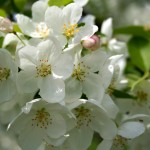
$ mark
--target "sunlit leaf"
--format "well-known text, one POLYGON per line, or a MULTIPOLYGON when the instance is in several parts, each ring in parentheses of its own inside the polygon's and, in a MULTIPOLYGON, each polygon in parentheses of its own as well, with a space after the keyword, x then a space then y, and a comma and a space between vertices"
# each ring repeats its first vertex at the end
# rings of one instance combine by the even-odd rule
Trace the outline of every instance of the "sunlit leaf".
POLYGON ((20 10, 23 10, 28 0, 14 0, 14 3, 16 7, 20 10))
POLYGON ((114 34, 124 34, 129 35, 140 36, 148 38, 150 38, 150 26, 148 29, 148 26, 143 27, 145 26, 128 26, 126 27, 118 28, 114 30, 114 34))
POLYGON ((0 16, 5 17, 7 16, 6 12, 2 9, 0 9, 0 16))
POLYGON ((49 0, 48 2, 49 6, 63 6, 68 4, 74 1, 72 0, 49 0))
POLYGON ((149 40, 141 37, 134 37, 130 39, 128 43, 128 48, 131 59, 131 60, 134 64, 135 65, 140 69, 145 72, 149 70, 150 68, 150 60, 149 62, 150 56, 150 44, 149 40))

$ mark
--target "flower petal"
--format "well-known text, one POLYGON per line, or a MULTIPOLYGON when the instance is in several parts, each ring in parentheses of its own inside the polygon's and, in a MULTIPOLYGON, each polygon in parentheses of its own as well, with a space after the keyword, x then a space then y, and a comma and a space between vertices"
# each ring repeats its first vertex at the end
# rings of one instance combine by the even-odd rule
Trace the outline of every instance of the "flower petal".
POLYGON ((53 6, 51 7, 50 7, 46 10, 45 15, 45 19, 46 23, 49 27, 53 29, 56 35, 59 34, 63 33, 63 25, 64 25, 63 21, 64 23, 63 18, 63 13, 62 11, 59 7, 53 6))
POLYGON ((37 80, 35 70, 29 68, 27 71, 21 71, 18 76, 18 89, 22 94, 22 92, 26 93, 30 93, 34 92, 38 90, 37 84, 37 80))
POLYGON ((120 136, 127 138, 132 139, 136 137, 137 137, 143 133, 144 133, 145 129, 144 125, 142 124, 144 123, 136 122, 127 122, 123 123, 119 128, 118 131, 118 135, 122 135, 120 136))
POLYGON ((67 128, 64 118, 59 114, 57 113, 50 113, 50 117, 52 118, 52 122, 48 127, 46 131, 47 134, 52 138, 58 138, 64 135, 65 135, 65 134, 67 130, 66 128, 67 128))
POLYGON ((102 138, 105 139, 111 140, 112 139, 116 136, 117 132, 117 128, 115 124, 106 114, 102 109, 97 109, 96 111, 96 108, 93 112, 94 117, 95 116, 92 120, 91 124, 91 128, 99 133, 102 138))
POLYGON ((96 150, 110 150, 113 143, 113 140, 103 140, 98 146, 96 150))
POLYGON ((106 35, 106 40, 110 40, 112 36, 112 31, 113 33, 112 28, 113 30, 112 25, 112 18, 110 18, 106 20, 102 23, 101 29, 101 33, 105 35, 106 35))
POLYGON ((51 67, 53 67, 52 69, 53 73, 60 77, 61 78, 65 79, 69 77, 72 73, 73 69, 73 61, 72 57, 67 54, 64 54, 60 55, 60 56, 55 62, 54 66, 51 67))
POLYGON ((82 83, 83 87, 83 93, 87 95, 86 96, 90 99, 92 99, 101 100, 104 94, 104 89, 99 75, 92 73, 91 73, 85 77, 85 81, 82 83))
POLYGON ((72 24, 76 24, 80 19, 82 15, 82 11, 83 11, 82 7, 81 7, 78 5, 74 3, 72 3, 63 8, 63 12, 64 18, 67 20, 65 20, 68 25, 69 23, 72 24))
POLYGON ((74 78, 70 77, 70 78, 66 80, 65 85, 65 89, 66 93, 65 97, 65 101, 69 103, 76 100, 80 98, 82 94, 82 87, 80 82, 74 78))
POLYGON ((93 136, 93 132, 94 133, 89 127, 84 127, 80 129, 75 128, 68 134, 70 135, 66 142, 66 143, 69 147, 71 150, 84 150, 88 149, 88 148, 91 144, 93 136))
POLYGON ((32 37, 31 34, 31 33, 35 31, 35 26, 31 19, 23 15, 17 14, 19 15, 16 15, 17 22, 19 26, 23 33, 32 37))
POLYGON ((44 22, 45 10, 46 12, 47 7, 48 7, 46 3, 41 1, 39 1, 35 2, 32 6, 32 17, 35 22, 44 22))
POLYGON ((14 82, 15 81, 10 80, 12 79, 8 79, 4 81, 0 81, 0 92, 1 90, 0 95, 0 103, 10 100, 11 100, 16 93, 16 86, 14 82))
POLYGON ((116 104, 115 104, 111 98, 108 94, 105 94, 101 103, 102 106, 106 109, 107 113, 109 116, 110 117, 113 119, 114 119, 119 111, 119 109, 116 104))
POLYGON ((65 85, 62 79, 55 79, 54 77, 50 76, 46 77, 42 79, 39 79, 39 81, 38 85, 40 89, 40 93, 39 93, 43 99, 47 101, 48 102, 52 103, 56 103, 62 101, 65 96, 65 85))

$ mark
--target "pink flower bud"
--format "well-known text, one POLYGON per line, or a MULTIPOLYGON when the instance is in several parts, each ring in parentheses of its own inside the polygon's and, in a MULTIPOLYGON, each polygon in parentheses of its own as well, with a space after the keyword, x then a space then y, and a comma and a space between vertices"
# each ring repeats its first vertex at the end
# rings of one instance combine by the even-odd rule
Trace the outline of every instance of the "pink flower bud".
POLYGON ((8 33, 9 32, 13 32, 13 27, 12 23, 9 19, 1 17, 0 18, 0 31, 3 32, 8 33))
POLYGON ((87 39, 82 42, 83 47, 85 48, 93 51, 99 48, 100 46, 100 38, 96 35, 95 35, 91 36, 91 37, 87 39))

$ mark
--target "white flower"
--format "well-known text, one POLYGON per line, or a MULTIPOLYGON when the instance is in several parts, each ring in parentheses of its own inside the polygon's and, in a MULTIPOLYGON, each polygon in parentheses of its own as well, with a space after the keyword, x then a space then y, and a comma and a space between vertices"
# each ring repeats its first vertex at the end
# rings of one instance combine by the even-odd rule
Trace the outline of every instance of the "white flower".
POLYGON ((109 53, 112 55, 117 54, 123 54, 127 55, 127 48, 125 42, 117 41, 116 39, 112 38, 113 32, 112 18, 109 18, 103 22, 102 25, 101 29, 101 33, 104 34, 104 38, 103 36, 101 39, 102 44, 107 46, 110 51, 109 53))
POLYGON ((122 120, 122 121, 118 126, 118 130, 116 135, 110 140, 110 139, 108 140, 104 139, 99 145, 97 148, 97 150, 110 150, 111 148, 114 149, 119 149, 117 150, 123 149, 127 146, 128 142, 128 140, 134 139, 135 138, 139 136, 144 133, 145 129, 144 124, 140 122, 136 121, 132 121, 133 119, 132 120, 128 119, 124 119, 126 120, 122 120))
POLYGON ((19 50, 18 53, 20 60, 20 68, 23 70, 19 73, 19 77, 18 80, 20 89, 27 93, 31 93, 37 91, 39 87, 40 91, 40 96, 49 102, 53 103, 62 101, 65 95, 65 85, 63 80, 67 78, 71 75, 73 67, 73 61, 71 57, 67 54, 62 54, 61 49, 61 48, 58 43, 53 42, 53 41, 48 40, 39 44, 38 47, 30 46, 26 46, 19 50))
POLYGON ((69 123, 72 119, 72 115, 69 110, 65 107, 64 107, 59 104, 50 104, 46 102, 41 99, 36 99, 32 101, 28 103, 27 103, 25 107, 23 107, 22 112, 16 118, 8 127, 9 131, 14 133, 18 135, 18 141, 23 150, 35 150, 40 146, 42 142, 47 142, 50 144, 55 145, 57 140, 58 139, 65 135, 68 130, 70 130, 70 126, 72 128, 69 123))
POLYGON ((36 38, 45 38, 49 36, 51 32, 47 25, 46 24, 44 18, 45 12, 48 6, 45 2, 39 1, 35 2, 32 6, 32 20, 29 18, 25 16, 20 14, 16 15, 17 22, 23 33, 31 37, 36 38))
POLYGON ((78 25, 78 21, 80 20, 82 13, 82 7, 74 3, 72 3, 66 6, 62 9, 58 7, 54 6, 50 7, 46 10, 45 16, 46 24, 52 29, 55 36, 62 39, 62 38, 67 40, 70 42, 68 43, 78 44, 83 40, 87 38, 92 36, 98 29, 97 26, 91 25, 87 25, 80 27, 78 25))
POLYGON ((18 69, 16 65, 9 52, 5 49, 0 49, 0 103, 3 102, 10 100, 14 95, 15 97, 16 91, 16 79, 18 71, 17 69, 18 69))
POLYGON ((64 147, 68 150, 86 150, 90 145, 93 137, 94 131, 99 133, 101 137, 108 139, 109 139, 113 138, 116 134, 117 128, 115 124, 107 115, 105 111, 101 106, 97 105, 96 101, 94 100, 87 100, 81 99, 67 106, 73 113, 76 117, 76 126, 69 132, 69 136, 66 140, 62 146, 64 149, 64 147))
POLYGON ((120 109, 123 113, 126 113, 131 115, 139 113, 143 114, 147 114, 150 115, 150 94, 149 90, 150 86, 150 81, 148 80, 143 80, 134 87, 133 91, 131 91, 131 94, 136 97, 134 99, 128 98, 127 100, 127 98, 123 100, 124 99, 117 99, 117 104, 120 109))
POLYGON ((98 74, 94 73, 98 71, 99 67, 103 67, 103 65, 107 58, 107 56, 105 52, 101 50, 98 50, 93 52, 83 57, 79 57, 74 63, 74 67, 73 72, 71 77, 67 79, 65 83, 66 89, 66 96, 65 98, 66 102, 70 102, 80 98, 83 92, 89 98, 96 99, 98 100, 102 98, 104 93, 104 88, 102 83, 101 78, 98 74))
POLYGON ((74 2, 78 4, 78 5, 83 7, 84 6, 88 3, 89 0, 74 0, 74 2))

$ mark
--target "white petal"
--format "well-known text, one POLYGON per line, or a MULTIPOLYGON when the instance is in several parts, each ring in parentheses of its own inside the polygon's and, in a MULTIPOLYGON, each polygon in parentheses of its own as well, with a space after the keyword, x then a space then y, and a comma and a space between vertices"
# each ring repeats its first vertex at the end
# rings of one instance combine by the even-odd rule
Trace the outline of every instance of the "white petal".
POLYGON ((92 99, 101 100, 104 94, 104 88, 103 86, 100 78, 99 75, 92 73, 91 73, 85 77, 85 82, 84 80, 82 84, 83 86, 83 93, 87 95, 86 96, 90 99, 92 99))
POLYGON ((73 150, 87 150, 89 146, 90 146, 92 141, 93 135, 94 132, 88 127, 86 127, 79 129, 75 128, 69 133, 70 135, 68 139, 67 140, 67 145, 69 145, 70 149, 73 150))
POLYGON ((91 124, 91 128, 93 128, 93 130, 97 131, 103 139, 107 139, 111 140, 112 139, 116 136, 117 132, 117 128, 115 124, 106 114, 105 112, 100 109, 97 111, 96 109, 93 113, 94 117, 95 116, 92 120, 91 124))
POLYGON ((124 123, 120 126, 118 131, 118 135, 122 135, 120 136, 127 138, 132 139, 136 137, 137 137, 143 133, 144 133, 145 129, 144 125, 142 123, 138 122, 127 122, 125 123, 124 123))
POLYGON ((65 134, 67 130, 66 128, 67 128, 64 118, 59 114, 57 113, 50 113, 50 117, 52 118, 52 124, 49 125, 46 131, 47 134, 52 138, 58 138, 64 135, 65 135, 65 134))
POLYGON ((87 24, 84 26, 79 28, 79 31, 76 35, 73 41, 73 43, 77 44, 75 43, 79 43, 83 40, 85 40, 93 35, 98 29, 98 27, 94 25, 87 24))
POLYGON ((70 102, 74 101, 80 98, 82 94, 82 86, 80 82, 74 78, 70 77, 70 78, 66 80, 65 85, 66 96, 65 97, 65 101, 69 103, 70 102))
POLYGON ((19 15, 16 15, 17 22, 20 28, 24 34, 31 36, 31 33, 35 31, 35 26, 31 19, 23 15, 17 14, 19 15))
POLYGON ((115 104, 111 98, 108 94, 105 94, 104 96, 101 104, 105 109, 109 116, 110 117, 114 119, 119 111, 119 109, 116 104, 115 104))
POLYGON ((48 102, 52 103, 56 103, 62 101, 65 95, 65 85, 62 79, 56 79, 51 76, 47 77, 46 77, 42 79, 40 79, 38 84, 40 89, 40 93, 39 93, 43 99, 47 101, 48 102))
POLYGON ((88 66, 89 68, 90 66, 90 71, 95 72, 99 70, 99 68, 102 68, 107 60, 108 56, 107 55, 104 51, 98 50, 96 51, 95 51, 87 55, 82 58, 81 59, 80 61, 82 62, 83 60, 84 65, 88 66))
POLYGON ((38 45, 39 52, 38 55, 38 61, 43 60, 48 60, 49 63, 51 63, 58 57, 61 52, 61 50, 62 50, 60 45, 59 45, 58 41, 47 40, 42 42, 38 45))
POLYGON ((73 71, 73 60, 71 56, 67 54, 63 54, 53 63, 55 63, 53 67, 52 65, 52 70, 54 74, 55 74, 61 78, 65 79, 69 77, 72 73, 73 71))
POLYGON ((18 89, 22 94, 22 92, 26 93, 30 93, 34 92, 38 90, 37 83, 37 79, 35 70, 29 68, 27 71, 21 71, 18 76, 18 89))
MULTIPOLYGON (((95 23, 95 19, 96 17, 92 15, 87 15, 80 21, 86 23, 87 24, 94 25, 95 23)), ((78 0, 80 1, 82 0, 78 0)))
POLYGON ((45 19, 46 23, 49 27, 53 29, 56 35, 59 34, 61 34, 63 31, 63 24, 64 26, 63 19, 63 13, 62 11, 59 7, 53 6, 51 7, 50 7, 46 10, 45 15, 45 19))
POLYGON ((38 49, 36 47, 30 46, 26 46, 24 47, 18 51, 19 63, 19 65, 21 69, 25 69, 25 70, 29 68, 30 67, 35 68, 37 63, 37 59, 38 49))
POLYGON ((72 24, 76 24, 80 19, 82 15, 82 10, 84 10, 80 7, 78 7, 80 6, 74 3, 72 3, 63 8, 63 13, 66 20, 65 20, 68 25, 68 23, 72 24))
POLYGON ((40 131, 40 129, 35 127, 35 128, 31 126, 30 128, 26 127, 25 130, 23 130, 19 137, 19 144, 20 144, 22 149, 25 150, 35 150, 39 147, 42 142, 44 138, 44 134, 41 129, 40 131))
POLYGON ((111 39, 113 30, 112 23, 112 18, 110 18, 106 20, 102 23, 101 32, 101 33, 106 35, 106 39, 109 40, 111 39))
POLYGON ((9 79, 5 80, 7 81, 0 81, 0 103, 10 100, 11 100, 16 93, 16 86, 14 82, 15 81, 13 81, 9 79))
POLYGON ((46 12, 47 7, 48 7, 46 3, 41 1, 39 1, 35 2, 32 6, 32 17, 35 22, 44 22, 45 10, 46 12))
POLYGON ((113 143, 113 141, 111 140, 103 140, 98 146, 96 150, 110 150, 113 143))
POLYGON ((88 3, 89 0, 74 0, 74 2, 78 4, 78 5, 83 7, 84 6, 88 3))

